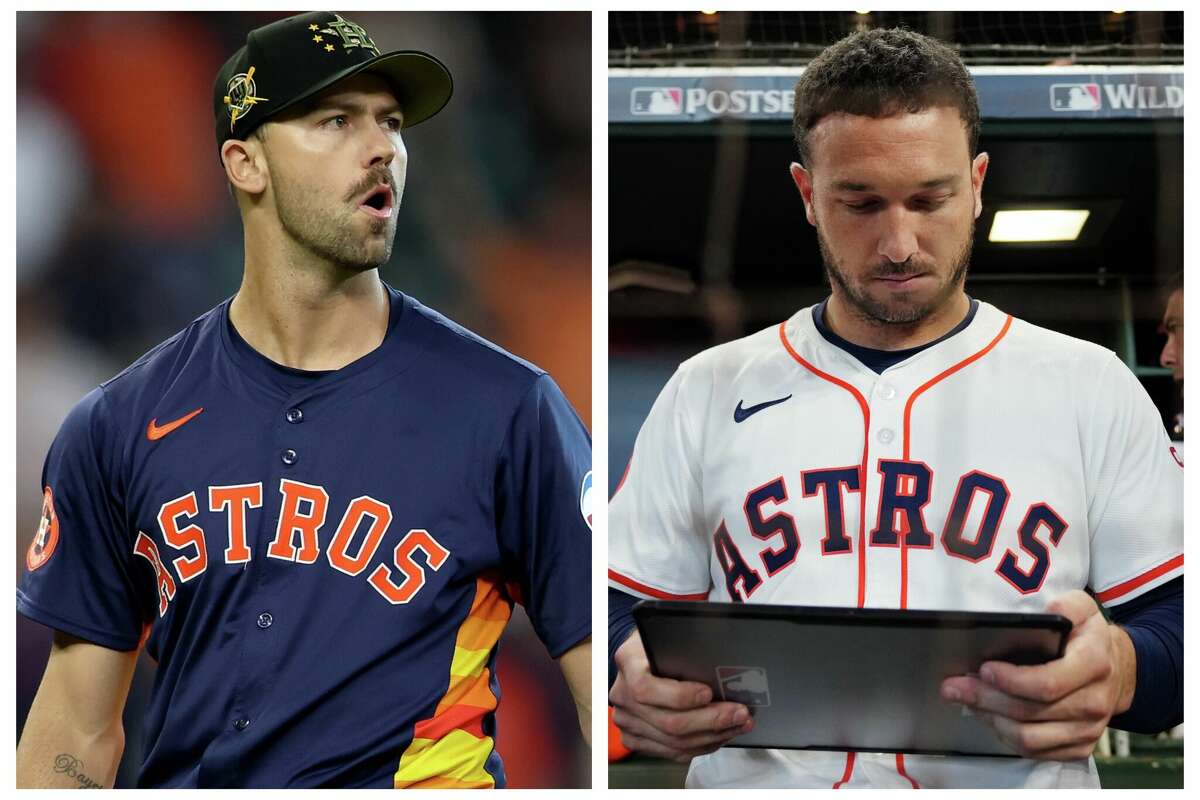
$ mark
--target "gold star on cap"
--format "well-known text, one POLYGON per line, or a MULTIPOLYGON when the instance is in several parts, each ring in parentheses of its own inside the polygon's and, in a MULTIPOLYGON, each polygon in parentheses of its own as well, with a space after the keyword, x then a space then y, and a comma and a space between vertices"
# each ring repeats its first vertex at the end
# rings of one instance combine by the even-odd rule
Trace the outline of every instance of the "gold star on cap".
POLYGON ((315 24, 311 24, 308 26, 310 31, 317 31, 319 28, 319 26, 315 24))
POLYGON ((319 35, 314 35, 313 40, 313 41, 319 43, 323 41, 323 37, 319 35))
POLYGON ((324 47, 327 52, 331 52, 335 49, 333 45, 332 44, 328 44, 324 47))

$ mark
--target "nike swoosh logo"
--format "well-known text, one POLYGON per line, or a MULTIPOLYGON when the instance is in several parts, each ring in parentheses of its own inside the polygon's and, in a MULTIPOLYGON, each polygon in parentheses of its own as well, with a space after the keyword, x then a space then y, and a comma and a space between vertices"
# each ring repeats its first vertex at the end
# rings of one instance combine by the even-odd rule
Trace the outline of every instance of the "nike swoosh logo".
POLYGON ((189 413, 184 416, 160 426, 157 423, 157 419, 152 419, 148 425, 146 433, 148 439, 152 441, 158 440, 162 438, 181 427, 201 413, 204 409, 201 407, 189 413))
POLYGON ((734 419, 735 423, 741 423, 752 415, 764 409, 784 402, 793 396, 789 394, 788 396, 778 399, 757 404, 749 407, 743 408, 741 399, 734 411, 734 419))

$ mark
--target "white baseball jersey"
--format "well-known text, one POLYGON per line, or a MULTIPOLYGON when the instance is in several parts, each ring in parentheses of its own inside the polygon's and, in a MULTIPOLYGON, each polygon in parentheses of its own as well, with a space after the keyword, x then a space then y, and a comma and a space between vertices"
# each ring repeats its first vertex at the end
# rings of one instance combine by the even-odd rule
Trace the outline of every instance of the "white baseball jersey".
MULTIPOLYGON (((775 327, 701 353, 682 364, 662 391, 640 431, 631 462, 610 504, 610 586, 642 597, 855 607, 1040 612, 1056 594, 1088 587, 1108 606, 1125 602, 1182 574, 1182 467, 1151 400, 1130 370, 1107 349, 1022 322, 983 302, 967 327, 877 374, 820 335, 809 307, 775 327)), ((1099 787, 1095 763, 910 756, 726 748, 692 761, 688 787, 1099 787)))

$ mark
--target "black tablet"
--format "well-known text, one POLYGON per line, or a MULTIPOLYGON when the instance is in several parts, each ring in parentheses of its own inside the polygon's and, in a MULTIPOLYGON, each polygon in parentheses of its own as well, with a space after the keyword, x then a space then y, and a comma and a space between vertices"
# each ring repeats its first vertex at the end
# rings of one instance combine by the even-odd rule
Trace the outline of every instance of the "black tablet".
POLYGON ((654 675, 708 684, 717 698, 747 704, 757 723, 752 731, 732 740, 728 746, 745 747, 1009 757, 1018 755, 961 706, 941 700, 939 689, 944 677, 976 673, 985 661, 998 660, 1027 665, 1061 658, 1072 623, 1060 615, 840 608, 705 602, 640 601, 632 610, 654 675))

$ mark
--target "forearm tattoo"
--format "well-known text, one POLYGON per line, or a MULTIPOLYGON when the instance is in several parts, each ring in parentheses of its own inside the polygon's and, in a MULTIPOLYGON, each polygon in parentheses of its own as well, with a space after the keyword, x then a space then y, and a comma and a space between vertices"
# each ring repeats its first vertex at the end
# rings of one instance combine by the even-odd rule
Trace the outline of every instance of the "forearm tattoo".
POLYGON ((80 759, 66 753, 62 753, 56 756, 54 767, 56 773, 64 774, 76 780, 79 784, 78 788, 85 789, 97 789, 102 788, 101 784, 88 777, 83 771, 84 767, 80 759))

